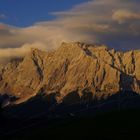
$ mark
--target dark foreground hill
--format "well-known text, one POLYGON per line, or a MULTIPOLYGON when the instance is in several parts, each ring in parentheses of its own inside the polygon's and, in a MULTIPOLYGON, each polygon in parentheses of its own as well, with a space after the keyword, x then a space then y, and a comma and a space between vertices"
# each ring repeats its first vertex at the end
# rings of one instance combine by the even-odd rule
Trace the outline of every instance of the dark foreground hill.
POLYGON ((71 106, 66 105, 62 104, 53 108, 52 110, 48 111, 50 107, 48 107, 47 99, 42 98, 42 96, 38 96, 30 101, 16 106, 11 108, 5 108, 1 110, 0 131, 1 137, 5 138, 3 139, 9 138, 13 140, 24 139, 44 138, 51 139, 55 137, 58 139, 77 138, 103 138, 101 139, 109 138, 113 139, 128 138, 132 137, 133 138, 139 133, 140 121, 140 96, 134 93, 126 92, 127 93, 118 94, 113 97, 107 100, 100 100, 95 103, 89 101, 84 104, 75 104, 71 106), (125 96, 130 95, 132 96, 125 96))
MULTIPOLYGON (((114 111, 102 114, 102 113, 97 114, 95 117, 87 117, 81 118, 83 117, 75 118, 67 118, 59 120, 54 120, 49 124, 52 124, 48 126, 48 122, 38 123, 37 125, 28 127, 17 131, 3 137, 6 139, 10 138, 10 140, 14 140, 37 139, 35 138, 42 139, 54 139, 52 138, 59 139, 87 139, 118 139, 116 140, 127 138, 127 139, 131 138, 135 139, 137 135, 139 138, 140 116, 140 110, 124 110, 122 111, 114 111)), ((42 120, 37 120, 40 121, 42 120)))

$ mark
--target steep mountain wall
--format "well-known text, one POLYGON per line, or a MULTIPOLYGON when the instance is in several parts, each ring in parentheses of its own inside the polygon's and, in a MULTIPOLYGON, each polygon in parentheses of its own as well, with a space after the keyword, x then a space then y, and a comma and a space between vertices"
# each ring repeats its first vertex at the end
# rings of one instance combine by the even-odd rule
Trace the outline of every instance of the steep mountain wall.
POLYGON ((21 61, 13 61, 0 70, 0 94, 6 94, 14 96, 19 99, 14 103, 20 103, 25 101, 38 94, 42 93, 46 95, 46 96, 55 93, 55 97, 58 102, 64 101, 62 100, 71 93, 75 92, 80 98, 86 93, 92 93, 93 98, 108 97, 120 91, 125 90, 133 91, 140 94, 140 51, 136 50, 123 53, 124 52, 118 52, 113 49, 109 49, 103 45, 89 45, 79 42, 74 43, 64 43, 56 50, 52 52, 44 52, 37 49, 32 49, 30 53, 21 61))

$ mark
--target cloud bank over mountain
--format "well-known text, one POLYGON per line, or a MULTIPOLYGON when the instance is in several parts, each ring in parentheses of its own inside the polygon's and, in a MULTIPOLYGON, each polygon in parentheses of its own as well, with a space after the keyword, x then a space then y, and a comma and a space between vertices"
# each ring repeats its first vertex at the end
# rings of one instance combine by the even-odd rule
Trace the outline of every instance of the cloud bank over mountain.
POLYGON ((95 0, 91 0, 84 3, 78 5, 67 11, 65 11, 50 13, 56 17, 53 21, 47 21, 36 23, 32 26, 23 28, 10 26, 11 25, 0 24, 0 58, 9 57, 15 57, 20 55, 22 56, 28 52, 30 48, 35 47, 48 50, 53 49, 59 46, 61 42, 65 41, 67 42, 76 41, 80 41, 88 43, 99 43, 108 45, 115 48, 115 49, 120 50, 139 49, 140 45, 140 39, 139 41, 140 35, 140 11, 139 7, 140 5, 140 1, 136 0, 95 0))

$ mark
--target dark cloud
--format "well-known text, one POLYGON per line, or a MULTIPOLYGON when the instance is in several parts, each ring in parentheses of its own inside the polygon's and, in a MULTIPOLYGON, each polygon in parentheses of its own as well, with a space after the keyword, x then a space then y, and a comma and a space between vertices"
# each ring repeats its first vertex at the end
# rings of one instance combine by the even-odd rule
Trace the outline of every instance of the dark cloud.
POLYGON ((4 14, 0 14, 0 19, 5 19, 7 16, 4 14))

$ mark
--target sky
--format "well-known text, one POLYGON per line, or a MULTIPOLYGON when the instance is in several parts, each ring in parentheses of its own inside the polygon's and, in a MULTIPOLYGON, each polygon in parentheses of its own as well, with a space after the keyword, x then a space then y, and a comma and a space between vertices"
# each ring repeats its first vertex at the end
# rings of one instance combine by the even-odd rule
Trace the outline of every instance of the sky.
POLYGON ((0 0, 0 63, 11 58, 16 57, 23 56, 30 51, 31 48, 37 48, 48 51, 54 49, 58 48, 62 42, 72 42, 79 41, 87 43, 97 43, 106 45, 110 48, 113 48, 117 50, 124 51, 136 49, 140 49, 140 0, 0 0))
POLYGON ((54 12, 66 10, 71 8, 75 5, 87 1, 85 0, 0 0, 0 22, 20 27, 24 27, 29 26, 37 22, 42 21, 51 20, 55 18, 55 16, 54 16, 49 13, 54 12))

